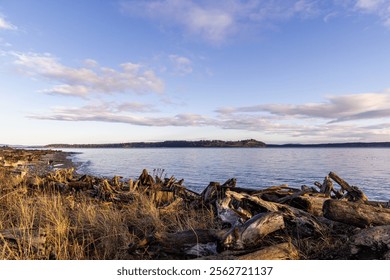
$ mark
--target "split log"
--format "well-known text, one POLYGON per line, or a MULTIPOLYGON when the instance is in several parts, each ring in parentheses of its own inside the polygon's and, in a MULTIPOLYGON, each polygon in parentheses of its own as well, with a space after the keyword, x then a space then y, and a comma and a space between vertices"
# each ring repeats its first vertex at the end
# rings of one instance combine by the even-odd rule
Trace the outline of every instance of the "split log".
POLYGON ((366 195, 358 188, 355 186, 350 186, 346 181, 339 177, 336 173, 332 172, 330 172, 329 175, 329 177, 333 179, 335 182, 341 186, 341 188, 347 192, 347 196, 348 200, 353 201, 367 201, 368 199, 366 195))
POLYGON ((318 217, 323 216, 323 205, 325 201, 330 198, 318 196, 301 196, 292 199, 289 204, 291 206, 305 211, 313 215, 318 217))
POLYGON ((385 225, 390 225, 390 209, 376 207, 362 203, 350 202, 346 201, 329 199, 330 200, 325 201, 323 207, 324 217, 333 220, 361 227, 385 225))
POLYGON ((299 253, 297 249, 293 244, 286 242, 267 247, 261 250, 246 254, 238 257, 239 260, 298 260, 299 258, 299 253))
POLYGON ((254 195, 251 196, 246 194, 239 194, 232 191, 227 191, 225 195, 230 196, 239 201, 247 200, 264 209, 271 212, 275 212, 279 211, 283 213, 286 223, 294 225, 293 226, 294 235, 295 234, 301 237, 310 236, 317 234, 323 234, 324 228, 318 221, 314 216, 309 213, 299 209, 290 206, 273 202, 266 201, 259 198, 254 195))
POLYGON ((253 202, 259 206, 260 206, 271 212, 275 212, 279 210, 276 204, 275 203, 266 201, 256 196, 252 196, 244 193, 238 193, 231 191, 226 191, 226 196, 229 196, 239 201, 241 201, 245 199, 249 201, 253 202))
POLYGON ((223 239, 223 244, 225 248, 237 250, 254 247, 258 246, 264 237, 271 233, 284 228, 285 226, 283 216, 281 213, 273 212, 271 213, 261 213, 256 215, 240 226, 236 226, 231 229, 226 235, 223 239))

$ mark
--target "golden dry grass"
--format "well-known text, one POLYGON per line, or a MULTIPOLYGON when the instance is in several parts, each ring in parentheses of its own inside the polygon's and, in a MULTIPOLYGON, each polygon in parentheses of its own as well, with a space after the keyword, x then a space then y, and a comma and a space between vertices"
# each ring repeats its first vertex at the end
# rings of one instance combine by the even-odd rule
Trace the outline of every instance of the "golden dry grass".
POLYGON ((146 258, 148 256, 129 254, 127 245, 138 242, 149 235, 198 228, 209 228, 215 226, 212 212, 208 209, 181 209, 182 204, 168 209, 159 209, 146 194, 137 194, 132 202, 124 204, 117 204, 103 201, 93 198, 82 192, 68 194, 64 194, 54 190, 33 190, 24 182, 19 181, 0 170, 0 259, 28 260, 33 259, 61 259, 65 260, 98 259, 119 259, 146 258))

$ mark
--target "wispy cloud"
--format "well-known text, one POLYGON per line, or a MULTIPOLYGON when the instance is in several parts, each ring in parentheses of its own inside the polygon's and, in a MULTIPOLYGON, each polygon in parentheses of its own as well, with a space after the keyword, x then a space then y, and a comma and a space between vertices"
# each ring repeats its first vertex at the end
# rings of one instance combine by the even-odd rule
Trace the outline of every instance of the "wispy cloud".
POLYGON ((100 93, 107 94, 131 92, 139 94, 151 92, 161 94, 164 90, 164 83, 152 70, 146 69, 140 64, 129 63, 124 63, 119 66, 119 70, 113 68, 100 66, 96 61, 89 59, 84 61, 85 67, 71 67, 61 64, 58 59, 49 54, 25 53, 11 53, 15 58, 14 63, 22 73, 32 76, 45 78, 52 82, 61 83, 49 89, 42 90, 43 93, 55 95, 63 95, 85 97, 93 93, 100 93))
POLYGON ((183 56, 175 55, 169 55, 169 60, 170 58, 171 63, 173 63, 175 73, 179 75, 186 75, 192 73, 193 70, 192 65, 192 61, 188 58, 183 56))
POLYGON ((384 25, 390 28, 390 1, 388 0, 357 0, 355 6, 358 11, 360 11, 378 16, 380 18, 384 25))
POLYGON ((51 114, 47 115, 38 115, 38 114, 27 116, 33 119, 49 120, 72 121, 90 121, 103 122, 122 123, 140 126, 153 126, 157 127, 168 126, 200 126, 207 125, 208 123, 207 117, 197 114, 183 113, 177 114, 171 117, 161 116, 153 116, 138 114, 136 112, 148 112, 154 110, 152 106, 146 104, 132 103, 115 104, 113 103, 103 103, 105 104, 92 105, 88 105, 80 107, 73 107, 69 108, 61 107, 53 108, 51 114))
POLYGON ((186 1, 174 0, 160 0, 144 1, 140 0, 134 1, 130 0, 122 2, 122 10, 132 15, 146 17, 162 24, 179 26, 186 34, 191 34, 200 37, 213 44, 219 44, 225 41, 229 37, 236 34, 248 24, 261 24, 267 20, 283 20, 298 15, 305 17, 317 13, 316 5, 318 1, 308 0, 291 1, 279 0, 253 0, 249 1, 235 0, 195 1, 190 0, 186 1))
POLYGON ((184 36, 191 35, 204 40, 212 44, 218 45, 246 30, 261 30, 265 28, 273 27, 279 23, 294 18, 308 19, 322 17, 326 23, 332 17, 363 13, 375 15, 382 21, 384 25, 390 27, 390 0, 333 0, 327 1, 315 0, 220 0, 208 1, 204 0, 198 1, 190 0, 186 1, 174 0, 122 0, 121 9, 126 13, 134 16, 147 18, 165 27, 178 27, 184 36))
POLYGON ((383 93, 368 93, 328 97, 327 101, 321 103, 301 104, 263 104, 244 107, 231 107, 217 109, 217 112, 221 114, 250 113, 267 113, 275 116, 301 118, 312 118, 325 119, 330 123, 343 122, 351 120, 358 120, 378 118, 385 118, 390 117, 390 92, 383 93))
POLYGON ((5 17, 3 17, 0 13, 0 31, 1 29, 10 30, 17 30, 17 27, 6 20, 5 17))
POLYGON ((123 123, 140 126, 163 127, 169 126, 182 127, 198 127, 209 126, 221 129, 229 129, 245 131, 261 132, 266 135, 278 135, 289 139, 294 138, 306 141, 363 141, 390 140, 390 93, 369 93, 329 97, 326 102, 294 105, 290 104, 267 104, 244 107, 219 108, 216 115, 211 113, 207 115, 187 112, 174 113, 170 116, 160 112, 153 106, 141 103, 107 103, 68 108, 64 107, 52 108, 52 111, 46 114, 31 114, 29 118, 46 120, 69 121, 89 121, 123 123), (370 120, 369 126, 366 120, 370 120))

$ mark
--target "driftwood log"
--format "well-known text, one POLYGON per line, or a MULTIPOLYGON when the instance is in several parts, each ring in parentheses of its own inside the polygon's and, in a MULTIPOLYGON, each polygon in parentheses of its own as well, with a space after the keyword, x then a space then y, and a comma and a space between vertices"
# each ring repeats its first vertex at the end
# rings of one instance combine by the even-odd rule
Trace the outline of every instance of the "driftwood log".
POLYGON ((238 257, 239 260, 298 260, 299 258, 299 253, 297 249, 293 244, 286 242, 267 247, 258 251, 257 251, 247 254, 239 256, 238 257))
POLYGON ((366 195, 358 188, 354 186, 350 186, 346 181, 339 177, 336 173, 332 172, 330 172, 329 175, 329 177, 335 181, 336 183, 340 185, 343 190, 347 192, 346 198, 351 201, 367 201, 368 199, 366 195))
POLYGON ((388 225, 386 226, 378 226, 370 228, 359 230, 361 231, 351 237, 352 244, 351 249, 351 253, 354 255, 361 255, 366 256, 375 254, 380 255, 373 258, 379 258, 390 259, 390 226, 388 225), (385 257, 381 257, 382 254, 385 257))
POLYGON ((324 217, 333 220, 341 222, 359 227, 376 226, 383 225, 390 225, 390 209, 377 207, 360 203, 338 200, 328 199, 330 200, 325 201, 323 207, 324 217))
POLYGON ((325 201, 329 199, 330 198, 318 196, 298 196, 300 197, 293 198, 289 203, 290 206, 303 210, 315 216, 323 216, 323 205, 325 201))
POLYGON ((223 239, 223 244, 225 248, 238 250, 243 249, 250 248, 258 246, 264 237, 271 233, 284 228, 285 226, 283 216, 281 213, 275 212, 268 213, 261 213, 256 215, 243 224, 238 226, 232 227, 230 231, 226 235, 223 239))
POLYGON ((151 240, 151 242, 143 242, 142 246, 157 245, 165 253, 181 256, 185 255, 200 256, 216 254, 217 243, 219 240, 217 232, 209 230, 195 229, 197 230, 190 230, 182 231, 174 233, 168 233, 154 236, 151 240))

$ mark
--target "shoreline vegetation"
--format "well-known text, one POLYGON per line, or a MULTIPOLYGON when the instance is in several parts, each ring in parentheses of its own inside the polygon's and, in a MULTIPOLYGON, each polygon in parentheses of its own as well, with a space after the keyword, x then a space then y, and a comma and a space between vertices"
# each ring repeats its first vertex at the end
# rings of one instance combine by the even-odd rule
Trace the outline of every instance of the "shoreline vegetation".
POLYGON ((42 148, 52 149, 67 148, 370 148, 368 147, 377 148, 386 148, 390 147, 390 142, 358 142, 336 143, 308 144, 269 144, 253 139, 246 139, 248 140, 233 141, 211 140, 190 141, 182 140, 171 141, 153 142, 134 142, 122 143, 100 144, 51 144, 43 146, 42 148))
POLYGON ((179 180, 174 177, 164 177, 164 170, 143 171, 139 177, 125 181, 114 173, 112 178, 98 177, 77 173, 66 152, 51 150, 28 150, 3 147, 0 151, 0 259, 46 260, 53 259, 72 260, 95 259, 136 259, 141 260, 164 259, 236 259, 240 260, 263 259, 390 259, 390 214, 389 203, 370 201, 358 187, 350 185, 333 171, 326 175, 323 182, 314 182, 313 186, 302 186, 299 190, 285 185, 267 187, 263 189, 248 189, 237 186, 234 177, 224 183, 212 182, 200 194, 187 189, 183 179, 179 180))

